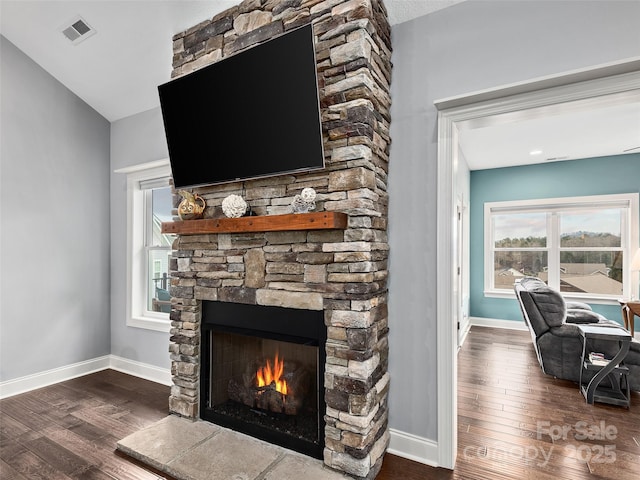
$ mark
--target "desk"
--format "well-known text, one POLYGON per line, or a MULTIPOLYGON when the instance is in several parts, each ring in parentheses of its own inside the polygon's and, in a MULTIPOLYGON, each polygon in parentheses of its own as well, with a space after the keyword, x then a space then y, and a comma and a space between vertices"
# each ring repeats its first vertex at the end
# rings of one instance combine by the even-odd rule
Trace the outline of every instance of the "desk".
POLYGON ((623 362, 630 348, 631 336, 625 329, 613 327, 599 327, 586 324, 578 324, 578 328, 583 339, 583 346, 579 386, 588 404, 593 404, 594 401, 622 406, 629 408, 630 404, 630 388, 627 376, 629 371, 628 367, 624 366, 623 362), (610 359, 606 365, 596 365, 589 360, 588 338, 618 342, 618 352, 610 359), (597 372, 587 385, 583 385, 582 380, 583 372, 592 370, 597 372), (607 376, 610 384, 610 388, 599 386, 607 376))
POLYGON ((640 300, 633 300, 627 301, 623 300, 619 300, 622 310, 622 316, 625 328, 630 332, 631 336, 635 335, 634 334, 634 316, 636 315, 640 317, 640 300))

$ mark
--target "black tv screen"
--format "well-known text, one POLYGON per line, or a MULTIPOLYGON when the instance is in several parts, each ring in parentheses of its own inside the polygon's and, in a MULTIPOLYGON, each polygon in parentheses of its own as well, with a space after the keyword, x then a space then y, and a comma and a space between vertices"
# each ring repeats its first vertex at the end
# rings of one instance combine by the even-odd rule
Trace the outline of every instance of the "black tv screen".
POLYGON ((158 87, 174 184, 178 188, 216 184, 226 182, 324 168, 324 160, 313 34, 311 25, 307 25, 236 54, 158 87))

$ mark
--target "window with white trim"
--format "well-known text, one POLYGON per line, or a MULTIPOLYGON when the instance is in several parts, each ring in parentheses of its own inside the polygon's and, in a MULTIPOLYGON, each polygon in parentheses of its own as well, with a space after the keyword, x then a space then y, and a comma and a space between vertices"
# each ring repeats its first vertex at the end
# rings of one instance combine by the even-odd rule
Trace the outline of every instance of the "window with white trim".
POLYGON ((485 203, 485 296, 501 296, 513 293, 513 284, 519 278, 525 276, 537 276, 566 296, 606 302, 629 296, 632 291, 637 291, 637 280, 629 273, 632 254, 638 246, 638 193, 610 195, 485 203))
POLYGON ((161 161, 120 170, 127 175, 127 325, 136 327, 168 332, 170 328, 170 299, 169 264, 174 236, 161 233, 161 223, 172 220, 172 205, 173 199, 170 184, 170 168, 168 162, 161 161))

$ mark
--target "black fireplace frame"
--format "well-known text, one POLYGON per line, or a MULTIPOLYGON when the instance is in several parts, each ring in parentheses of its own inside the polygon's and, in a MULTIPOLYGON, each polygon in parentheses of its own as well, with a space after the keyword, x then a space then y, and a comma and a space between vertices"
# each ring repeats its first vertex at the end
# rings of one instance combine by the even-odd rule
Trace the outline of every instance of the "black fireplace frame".
POLYGON ((280 446, 317 458, 322 460, 325 443, 324 435, 325 423, 324 417, 325 401, 324 375, 325 371, 327 334, 323 311, 296 309, 280 307, 215 301, 202 301, 200 382, 200 418, 209 422, 241 432, 280 446), (210 370, 211 348, 209 338, 211 332, 219 332, 253 336, 318 347, 317 403, 318 407, 318 422, 317 443, 298 438, 258 425, 243 422, 217 412, 210 407, 210 370))

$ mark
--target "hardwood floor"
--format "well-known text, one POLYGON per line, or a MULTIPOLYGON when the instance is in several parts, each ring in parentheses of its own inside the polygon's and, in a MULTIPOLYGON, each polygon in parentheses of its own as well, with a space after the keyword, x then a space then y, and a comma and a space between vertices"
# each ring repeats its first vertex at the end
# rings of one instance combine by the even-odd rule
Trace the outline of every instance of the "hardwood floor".
POLYGON ((16 480, 31 479, 64 480, 70 479, 87 480, 145 480, 165 478, 135 464, 115 453, 116 441, 168 415, 169 387, 143 380, 111 370, 106 370, 5 399, 0 401, 0 478, 16 480))
MULTIPOLYGON (((495 329, 474 327, 459 354, 458 399, 459 448, 456 469, 452 471, 430 467, 388 454, 377 480, 504 479, 555 479, 572 480, 603 478, 620 480, 640 478, 640 394, 633 394, 631 409, 601 405, 588 406, 574 384, 544 375, 539 368, 528 333, 495 329)), ((118 440, 166 416, 169 388, 110 370, 108 370, 5 399, 0 401, 0 479, 90 480, 126 480, 173 479, 134 462, 115 453, 115 445, 118 440)))
POLYGON ((640 479, 640 395, 634 392, 630 409, 599 404, 588 405, 573 382, 556 379, 541 372, 528 332, 474 327, 459 354, 458 389, 458 460, 453 478, 535 479, 586 479, 591 478, 640 479))

